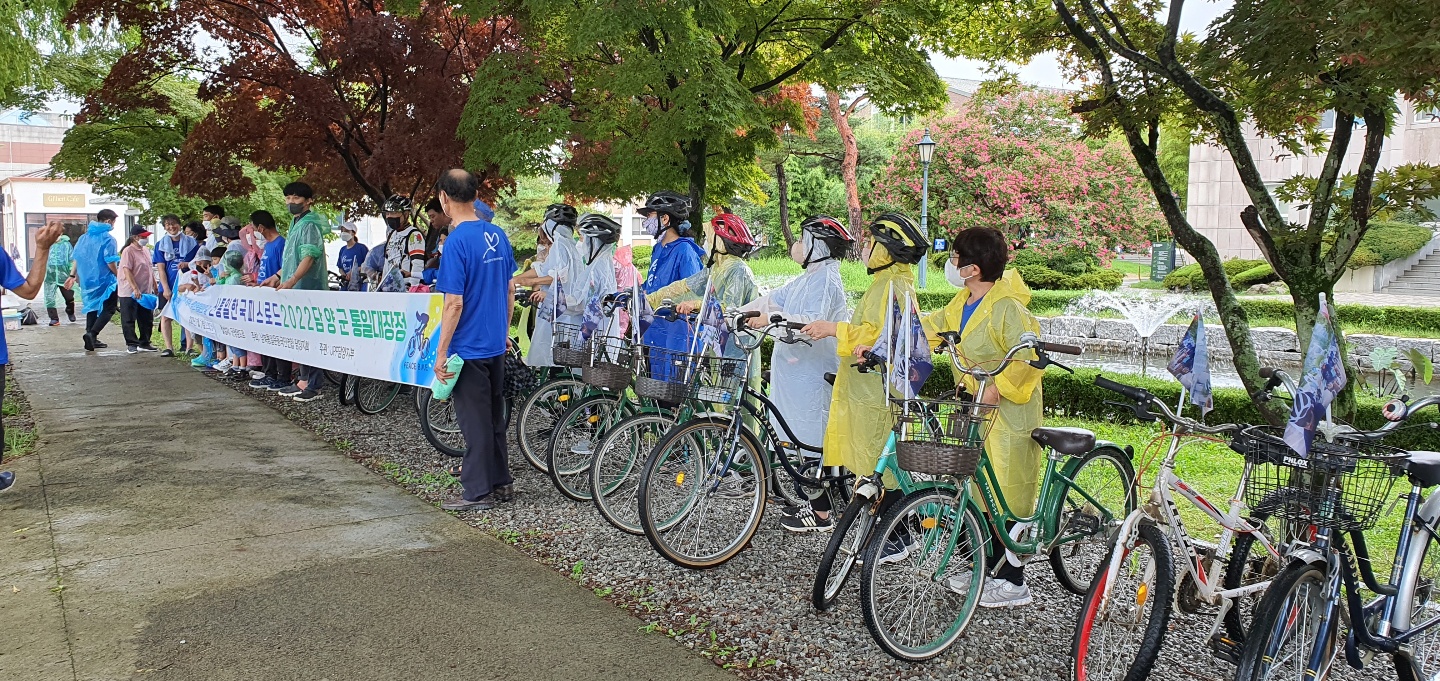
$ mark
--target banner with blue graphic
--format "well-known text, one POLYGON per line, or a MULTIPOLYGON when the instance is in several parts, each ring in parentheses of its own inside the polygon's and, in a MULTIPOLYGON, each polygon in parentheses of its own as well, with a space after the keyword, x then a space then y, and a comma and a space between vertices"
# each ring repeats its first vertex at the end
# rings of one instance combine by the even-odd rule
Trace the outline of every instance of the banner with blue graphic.
POLYGON ((1328 408, 1338 394, 1346 385, 1348 378, 1343 364, 1330 310, 1325 297, 1321 293, 1317 318, 1304 359, 1304 368, 1284 436, 1285 442, 1302 457, 1307 455, 1318 425, 1322 421, 1328 421, 1328 408))
POLYGON ((1188 390, 1190 403, 1200 407, 1202 416, 1213 410, 1213 395, 1211 375, 1208 366, 1208 351, 1205 326, 1201 315, 1195 314, 1189 327, 1177 347, 1176 352, 1166 369, 1188 390))

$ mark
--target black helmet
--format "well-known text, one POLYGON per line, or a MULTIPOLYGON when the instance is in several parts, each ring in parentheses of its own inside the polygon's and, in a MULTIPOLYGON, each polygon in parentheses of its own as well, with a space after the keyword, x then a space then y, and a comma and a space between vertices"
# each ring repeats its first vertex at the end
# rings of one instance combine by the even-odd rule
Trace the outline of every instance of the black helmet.
POLYGON ((576 222, 577 218, 577 212, 575 208, 567 204, 557 203, 547 206, 543 219, 549 220, 561 225, 573 226, 576 222))
POLYGON ((679 221, 688 219, 691 209, 691 203, 688 196, 669 190, 662 190, 650 196, 643 207, 638 210, 640 214, 648 216, 654 213, 662 213, 672 216, 672 226, 678 226, 679 221))
POLYGON ((621 225, 605 214, 587 213, 579 218, 576 224, 576 231, 583 237, 595 238, 603 244, 612 244, 619 240, 622 229, 621 225))
POLYGON ((824 242, 833 258, 843 257, 854 243, 855 238, 841 221, 828 215, 814 215, 803 221, 800 226, 802 231, 811 233, 814 238, 824 242))
POLYGON ((412 211, 413 205, 410 198, 406 196, 396 194, 389 197, 384 203, 382 207, 382 212, 396 212, 409 214, 412 211))
POLYGON ((870 224, 869 231, 876 241, 885 247, 894 262, 906 264, 914 264, 921 261, 928 249, 927 239, 911 219, 897 212, 889 212, 879 216, 870 224))

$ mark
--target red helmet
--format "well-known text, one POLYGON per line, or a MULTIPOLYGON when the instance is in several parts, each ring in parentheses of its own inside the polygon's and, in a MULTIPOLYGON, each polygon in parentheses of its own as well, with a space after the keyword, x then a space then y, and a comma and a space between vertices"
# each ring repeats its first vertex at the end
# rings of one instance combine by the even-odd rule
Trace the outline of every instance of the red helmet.
POLYGON ((727 253, 743 257, 756 248, 758 244, 743 219, 732 213, 721 213, 713 217, 711 221, 712 233, 725 241, 727 253))

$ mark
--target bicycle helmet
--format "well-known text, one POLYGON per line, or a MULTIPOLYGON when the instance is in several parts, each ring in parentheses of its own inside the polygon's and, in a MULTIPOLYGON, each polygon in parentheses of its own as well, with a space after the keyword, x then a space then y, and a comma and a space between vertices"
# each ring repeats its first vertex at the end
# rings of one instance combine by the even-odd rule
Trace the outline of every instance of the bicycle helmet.
POLYGON ((395 194, 386 199, 382 207, 382 212, 389 213, 403 213, 408 214, 412 211, 413 207, 411 199, 406 196, 395 194))
POLYGON ((575 208, 567 204, 557 203, 547 206, 543 219, 552 221, 558 224, 571 226, 575 225, 577 218, 577 212, 575 208))
POLYGON ((927 240, 912 220, 900 213, 888 212, 879 216, 870 224, 869 231, 872 237, 886 249, 894 263, 913 264, 920 262, 929 248, 927 240))
POLYGON ((827 215, 816 215, 808 218, 801 223, 801 232, 809 232, 813 238, 824 242, 830 254, 822 258, 811 260, 811 255, 807 252, 805 261, 801 266, 807 266, 813 262, 818 262, 827 259, 844 257, 856 239, 839 220, 827 215))
POLYGON ((758 245, 747 225, 741 217, 732 213, 722 213, 713 217, 711 221, 712 232, 714 236, 722 240, 725 246, 725 253, 743 258, 750 254, 758 245))
POLYGON ((576 224, 576 231, 584 238, 584 242, 589 249, 586 261, 587 265, 593 262, 605 246, 616 243, 620 238, 622 226, 606 215, 594 213, 587 213, 579 218, 576 224))

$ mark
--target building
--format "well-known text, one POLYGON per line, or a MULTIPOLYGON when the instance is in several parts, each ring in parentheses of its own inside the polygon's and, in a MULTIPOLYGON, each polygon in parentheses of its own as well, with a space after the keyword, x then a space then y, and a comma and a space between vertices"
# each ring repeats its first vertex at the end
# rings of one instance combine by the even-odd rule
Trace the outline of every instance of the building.
POLYGON ((47 166, 37 171, 0 179, 0 233, 5 249, 16 256, 16 265, 27 272, 30 268, 35 234, 51 221, 62 222, 73 244, 83 234, 89 222, 101 210, 108 208, 120 215, 114 234, 121 242, 140 212, 130 208, 124 200, 94 194, 88 182, 48 177, 50 170, 47 166))
MULTIPOLYGON (((1194 227, 1212 241, 1224 258, 1261 258, 1260 251, 1240 221, 1240 212, 1251 203, 1228 152, 1222 146, 1196 143, 1190 150, 1187 208, 1187 218, 1194 227)), ((1379 163, 1381 169, 1417 162, 1440 164, 1440 110, 1419 110, 1411 103, 1402 99, 1399 103, 1400 112, 1393 134, 1385 140, 1379 163)), ((1288 178, 1298 175, 1318 176, 1324 162, 1324 155, 1294 155, 1273 139, 1265 138, 1248 128, 1245 138, 1263 179, 1272 190, 1288 178)), ((1362 131, 1357 131, 1341 172, 1353 172, 1358 166, 1363 144, 1362 131)), ((1279 208, 1289 221, 1302 223, 1310 219, 1307 207, 1280 203, 1279 208)), ((1336 115, 1327 111, 1319 127, 1333 129, 1336 115)))
POLYGON ((59 151, 66 131, 73 124, 73 117, 67 114, 41 112, 27 115, 13 110, 0 113, 0 178, 30 173, 48 168, 52 157, 59 151))

